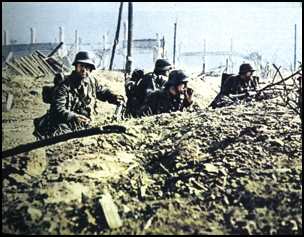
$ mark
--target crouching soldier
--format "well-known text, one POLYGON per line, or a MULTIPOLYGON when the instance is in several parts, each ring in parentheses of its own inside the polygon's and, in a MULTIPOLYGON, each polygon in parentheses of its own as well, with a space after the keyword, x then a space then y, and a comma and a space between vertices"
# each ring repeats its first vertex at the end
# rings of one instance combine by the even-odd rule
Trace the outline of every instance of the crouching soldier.
POLYGON ((87 51, 79 51, 77 54, 73 63, 75 70, 58 85, 53 93, 50 109, 47 114, 34 120, 35 130, 33 134, 39 139, 42 139, 77 130, 89 126, 92 120, 92 115, 96 114, 96 100, 106 101, 112 104, 118 104, 122 103, 124 99, 123 96, 114 94, 110 90, 98 85, 96 78, 90 77, 91 72, 95 69, 95 65, 87 51))
POLYGON ((149 94, 146 99, 143 106, 139 109, 139 116, 148 115, 152 115, 156 114, 172 112, 181 111, 188 107, 192 104, 192 98, 193 90, 187 87, 187 83, 189 79, 182 70, 174 70, 170 72, 168 80, 163 88, 155 91, 149 94))
POLYGON ((130 114, 135 117, 140 107, 142 106, 145 99, 148 95, 154 91, 162 88, 165 84, 168 79, 168 75, 170 70, 172 69, 172 65, 168 61, 164 59, 158 59, 155 63, 154 71, 144 74, 142 70, 134 70, 131 79, 127 82, 126 87, 126 93, 128 98, 127 103, 126 114, 130 114))
POLYGON ((245 99, 255 95, 256 93, 258 82, 257 77, 253 76, 253 72, 255 71, 250 64, 245 63, 240 66, 239 73, 238 75, 230 75, 226 80, 222 81, 221 91, 216 97, 210 105, 213 108, 221 107, 230 105, 237 101, 245 99))

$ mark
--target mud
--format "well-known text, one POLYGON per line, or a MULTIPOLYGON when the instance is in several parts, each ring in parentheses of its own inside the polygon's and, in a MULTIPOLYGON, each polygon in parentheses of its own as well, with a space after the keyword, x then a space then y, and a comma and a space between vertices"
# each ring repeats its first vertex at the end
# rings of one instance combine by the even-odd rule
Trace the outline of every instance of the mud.
MULTIPOLYGON (((123 121, 118 123, 127 127, 128 134, 107 134, 72 140, 8 158, 2 159, 2 225, 4 233, 23 234, 302 234, 302 131, 300 118, 286 107, 277 106, 274 99, 213 110, 206 107, 218 91, 219 77, 204 81, 195 79, 189 84, 195 86, 198 109, 193 112, 179 112, 123 121), (107 224, 99 201, 104 193, 109 193, 117 207, 122 223, 122 227, 111 229, 107 224)), ((2 114, 2 126, 3 132, 2 151, 20 144, 34 141, 32 119, 43 114, 49 106, 42 103, 40 90, 50 79, 24 79, 12 77, 4 82, 17 99, 12 110, 2 114), (31 95, 30 90, 38 91, 38 95, 31 95)), ((94 74, 101 82, 117 92, 123 93, 123 83, 122 74, 98 71, 94 74)), ((109 125, 115 106, 99 102, 100 116, 96 118, 95 125, 109 125)))

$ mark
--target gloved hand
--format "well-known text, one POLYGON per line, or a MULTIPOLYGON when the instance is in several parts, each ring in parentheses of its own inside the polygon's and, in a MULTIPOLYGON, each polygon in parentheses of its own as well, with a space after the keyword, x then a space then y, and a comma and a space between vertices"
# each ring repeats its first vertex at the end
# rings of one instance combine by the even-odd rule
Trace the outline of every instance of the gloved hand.
POLYGON ((185 98, 190 105, 193 101, 192 102, 193 89, 191 88, 186 88, 184 95, 185 95, 185 98))
POLYGON ((88 125, 91 121, 89 118, 83 115, 79 114, 77 114, 74 119, 75 119, 75 123, 76 122, 79 124, 84 125, 88 125))
POLYGON ((122 104, 125 103, 125 99, 124 96, 120 95, 116 95, 116 94, 112 97, 114 97, 114 103, 118 105, 118 104, 122 104))
POLYGON ((247 91, 246 94, 248 96, 253 97, 258 93, 255 91, 247 91))

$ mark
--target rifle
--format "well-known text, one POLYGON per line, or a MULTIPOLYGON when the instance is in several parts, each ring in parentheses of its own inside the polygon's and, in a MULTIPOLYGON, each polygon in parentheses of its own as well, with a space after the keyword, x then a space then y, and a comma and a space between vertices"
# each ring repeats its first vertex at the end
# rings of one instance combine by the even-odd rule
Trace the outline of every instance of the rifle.
POLYGON ((60 142, 69 140, 74 138, 78 138, 95 135, 101 134, 118 133, 126 133, 126 129, 124 126, 114 125, 106 125, 108 126, 99 127, 95 127, 72 132, 60 135, 43 140, 38 141, 26 144, 23 144, 16 147, 8 150, 2 151, 2 158, 4 158, 33 150, 34 149, 40 148, 46 146, 55 144, 60 142))
POLYGON ((125 108, 125 104, 123 103, 119 103, 116 108, 112 118, 112 121, 117 121, 121 119, 122 119, 123 111, 125 108))

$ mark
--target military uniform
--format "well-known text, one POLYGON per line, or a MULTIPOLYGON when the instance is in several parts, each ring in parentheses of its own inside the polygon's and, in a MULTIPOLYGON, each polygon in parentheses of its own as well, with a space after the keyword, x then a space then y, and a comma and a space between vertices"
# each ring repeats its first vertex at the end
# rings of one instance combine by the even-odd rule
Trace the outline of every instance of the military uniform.
POLYGON ((221 87, 221 91, 220 92, 212 102, 210 105, 213 108, 217 108, 231 105, 238 101, 242 99, 247 98, 246 94, 251 91, 256 91, 258 82, 257 81, 257 77, 250 77, 249 79, 245 79, 240 75, 244 75, 248 72, 252 72, 255 71, 251 66, 250 64, 245 63, 240 66, 239 74, 237 75, 232 75, 227 78, 223 83, 221 87), (234 97, 230 95, 238 95, 234 97))
POLYGON ((162 88, 165 84, 167 80, 167 76, 165 76, 165 72, 169 71, 171 68, 171 64, 167 60, 163 59, 158 59, 155 64, 154 71, 140 76, 141 77, 137 79, 135 73, 139 72, 136 69, 131 76, 136 78, 135 82, 131 80, 127 83, 126 88, 130 88, 129 90, 125 90, 128 98, 126 110, 126 115, 130 114, 134 117, 138 116, 138 112, 140 108, 143 104, 147 96, 154 91, 162 88))
POLYGON ((221 93, 224 95, 235 94, 239 94, 247 92, 252 90, 256 90, 257 88, 257 82, 252 79, 251 79, 247 81, 243 80, 240 75, 235 75, 237 76, 231 76, 224 82, 223 87, 221 93))
MULTIPOLYGON (((191 104, 185 97, 185 95, 179 92, 174 96, 170 91, 170 87, 175 88, 181 84, 185 84, 188 82, 188 78, 183 71, 179 70, 174 70, 170 73, 168 81, 167 80, 163 88, 150 93, 145 100, 144 105, 140 108, 139 112, 139 116, 151 114, 156 114, 172 112, 181 111, 190 106, 191 104)), ((187 88, 188 95, 192 94, 194 90, 187 88)))
POLYGON ((186 108, 190 106, 190 103, 189 103, 185 100, 183 95, 172 96, 167 89, 164 88, 160 90, 157 90, 148 95, 143 106, 140 108, 138 116, 151 115, 165 113, 180 111, 182 111, 186 108))
POLYGON ((92 120, 93 119, 93 115, 97 113, 96 106, 97 99, 103 101, 107 101, 113 104, 117 104, 117 96, 108 89, 104 88, 98 84, 95 78, 89 77, 79 80, 75 71, 61 83, 60 83, 54 92, 54 96, 51 105, 50 109, 46 115, 42 119, 34 121, 36 129, 34 135, 41 138, 53 136, 73 131, 77 129, 86 127, 87 126, 76 121, 76 115, 82 115, 92 120))

